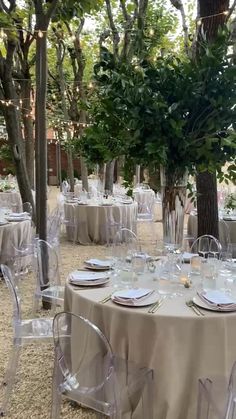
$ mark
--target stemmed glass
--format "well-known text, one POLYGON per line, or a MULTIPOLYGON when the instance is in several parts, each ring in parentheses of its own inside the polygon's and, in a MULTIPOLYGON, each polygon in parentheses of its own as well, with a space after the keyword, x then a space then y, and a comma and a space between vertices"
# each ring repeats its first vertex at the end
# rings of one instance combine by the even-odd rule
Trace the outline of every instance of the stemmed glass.
POLYGON ((203 256, 201 257, 206 258, 209 253, 209 239, 205 237, 201 237, 203 238, 200 238, 199 242, 198 251, 199 256, 203 256))

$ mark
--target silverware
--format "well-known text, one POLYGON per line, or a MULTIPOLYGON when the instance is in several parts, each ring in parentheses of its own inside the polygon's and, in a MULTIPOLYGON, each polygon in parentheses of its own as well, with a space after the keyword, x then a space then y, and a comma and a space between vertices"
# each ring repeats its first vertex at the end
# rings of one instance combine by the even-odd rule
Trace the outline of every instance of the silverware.
POLYGON ((164 298, 162 298, 156 302, 149 308, 148 313, 152 313, 150 314, 154 313, 160 308, 164 301, 164 298))
POLYGON ((110 300, 112 295, 113 294, 110 294, 108 295, 101 300, 100 299, 99 303, 104 304, 110 300))
POLYGON ((204 313, 203 312, 199 310, 199 308, 195 306, 194 302, 191 300, 187 301, 186 300, 186 305, 194 311, 197 316, 204 316, 204 313))

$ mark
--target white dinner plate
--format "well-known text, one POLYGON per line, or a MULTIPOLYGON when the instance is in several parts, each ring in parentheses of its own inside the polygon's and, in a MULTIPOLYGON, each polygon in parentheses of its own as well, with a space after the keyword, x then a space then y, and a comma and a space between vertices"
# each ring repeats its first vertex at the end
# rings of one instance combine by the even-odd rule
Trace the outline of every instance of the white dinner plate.
POLYGON ((98 260, 98 262, 97 264, 95 260, 94 263, 88 260, 84 262, 86 268, 89 269, 99 271, 106 271, 111 269, 112 267, 112 262, 109 263, 109 261, 102 260, 98 260))
POLYGON ((84 281, 74 280, 70 278, 69 278, 70 283, 76 286, 93 287, 103 285, 109 282, 110 279, 108 278, 101 279, 99 280, 89 281, 83 280, 84 281))
POLYGON ((236 311, 235 309, 229 310, 231 309, 224 310, 224 309, 220 307, 216 308, 209 305, 200 299, 200 297, 196 296, 194 296, 193 299, 194 304, 195 304, 201 308, 212 311, 217 312, 232 312, 236 311))
POLYGON ((8 224, 8 221, 4 220, 6 221, 0 221, 0 226, 2 226, 8 224))
POLYGON ((133 300, 133 302, 131 304, 130 301, 125 301, 125 299, 121 300, 116 300, 114 296, 119 295, 119 291, 117 291, 111 296, 111 300, 115 303, 121 305, 131 307, 144 307, 156 303, 160 298, 159 294, 158 294, 155 292, 154 292, 146 298, 139 301, 137 300, 133 300))
POLYGON ((69 277, 76 281, 76 280, 85 281, 91 281, 105 279, 109 278, 109 274, 106 272, 94 272, 83 270, 78 270, 74 271, 69 274, 69 277))
POLYGON ((30 219, 29 217, 12 217, 8 216, 10 217, 6 217, 6 220, 9 222, 18 222, 27 220, 31 220, 30 219))

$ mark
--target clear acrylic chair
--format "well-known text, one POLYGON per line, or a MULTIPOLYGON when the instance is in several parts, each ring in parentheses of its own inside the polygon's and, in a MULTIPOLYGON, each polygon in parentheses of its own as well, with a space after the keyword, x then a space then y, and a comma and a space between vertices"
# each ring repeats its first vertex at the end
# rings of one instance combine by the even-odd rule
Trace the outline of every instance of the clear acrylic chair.
POLYGON ((5 416, 7 411, 8 404, 14 385, 21 347, 34 342, 40 343, 38 342, 52 341, 53 337, 52 330, 52 325, 53 319, 47 318, 28 319, 26 320, 22 319, 22 316, 20 300, 18 289, 14 281, 10 268, 5 265, 1 265, 1 270, 6 284, 11 294, 13 307, 13 346, 6 371, 3 381, 3 385, 5 388, 2 404, 0 411, 0 416, 5 416))
POLYGON ((149 419, 153 419, 152 404, 152 397, 153 371, 146 368, 142 368, 125 360, 115 357, 108 341, 98 327, 85 318, 69 313, 64 312, 56 314, 54 319, 53 328, 55 355, 53 382, 51 419, 59 419, 61 400, 63 396, 95 411, 100 418, 102 414, 113 419, 122 419, 123 413, 132 412, 137 408, 141 410, 140 417, 149 419))
POLYGON ((35 247, 34 240, 30 243, 24 243, 18 246, 16 246, 12 241, 11 245, 11 249, 12 251, 11 256, 9 259, 9 263, 6 264, 12 268, 14 272, 15 278, 23 278, 28 272, 33 270, 34 266, 34 257, 35 247))
POLYGON ((232 367, 229 380, 228 387, 226 388, 220 383, 213 383, 209 378, 203 379, 199 379, 198 386, 198 393, 197 414, 196 419, 235 419, 236 415, 236 361, 232 367))
POLYGON ((22 205, 23 212, 27 212, 32 219, 33 212, 33 209, 31 203, 29 202, 24 202, 22 205))
POLYGON ((222 248, 221 244, 218 239, 211 235, 203 235, 199 237, 193 242, 193 243, 190 250, 191 253, 197 253, 205 258, 207 258, 209 254, 213 254, 218 257, 220 255, 222 248))
POLYGON ((61 213, 60 208, 58 205, 49 215, 47 221, 47 241, 51 243, 52 244, 57 245, 59 246, 60 241, 60 237, 61 217, 61 213))
POLYGON ((62 192, 65 193, 69 192, 70 190, 70 186, 68 182, 66 181, 68 180, 63 180, 62 183, 61 188, 62 186, 62 192))
POLYGON ((42 299, 47 302, 51 304, 53 310, 55 311, 57 306, 63 306, 64 302, 64 286, 61 285, 59 267, 59 262, 58 255, 56 249, 52 247, 49 243, 43 240, 37 240, 35 252, 36 262, 36 289, 34 295, 34 303, 33 312, 39 309, 39 303, 42 299))

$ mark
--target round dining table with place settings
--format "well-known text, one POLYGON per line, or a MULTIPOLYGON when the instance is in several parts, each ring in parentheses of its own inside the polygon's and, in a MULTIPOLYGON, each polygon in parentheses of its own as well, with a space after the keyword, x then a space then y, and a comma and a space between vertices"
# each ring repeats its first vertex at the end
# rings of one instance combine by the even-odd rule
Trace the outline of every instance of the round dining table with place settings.
POLYGON ((24 245, 31 243, 32 236, 31 223, 30 219, 19 221, 11 221, 9 222, 5 221, 1 221, 0 226, 0 263, 6 263, 10 258, 14 257, 14 248, 18 249, 24 245))
POLYGON ((84 245, 94 243, 103 244, 107 243, 114 238, 115 233, 122 227, 133 229, 137 214, 137 204, 133 202, 129 203, 114 202, 114 203, 106 205, 101 205, 93 201, 92 202, 84 204, 65 202, 64 205, 64 216, 69 226, 66 228, 68 240, 74 241, 84 245))
MULTIPOLYGON (((115 355, 136 363, 143 367, 147 367, 153 370, 154 374, 153 395, 154 419, 192 419, 196 417, 198 379, 202 377, 214 378, 215 376, 228 377, 235 358, 236 336, 235 332, 236 312, 217 312, 200 308, 201 315, 197 315, 195 311, 185 303, 190 301, 196 293, 193 289, 181 288, 182 296, 174 298, 164 298, 159 308, 153 313, 149 313, 149 306, 139 307, 121 305, 113 302, 109 297, 114 290, 111 284, 100 287, 78 289, 68 282, 65 288, 64 310, 80 315, 88 319, 98 326, 108 339, 115 355), (102 303, 107 295, 108 299, 102 303)), ((137 285, 146 288, 158 290, 158 282, 146 274, 140 276, 137 285)), ((75 334, 72 338, 72 351, 76 354, 79 343, 83 336, 75 334)), ((132 414, 132 419, 144 419, 138 409, 132 414)))

